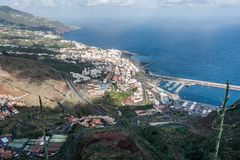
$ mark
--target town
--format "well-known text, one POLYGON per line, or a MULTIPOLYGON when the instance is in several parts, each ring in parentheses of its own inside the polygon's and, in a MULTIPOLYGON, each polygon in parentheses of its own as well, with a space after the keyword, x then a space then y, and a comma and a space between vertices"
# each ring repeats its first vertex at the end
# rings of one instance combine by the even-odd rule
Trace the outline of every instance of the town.
MULTIPOLYGON (((16 139, 10 134, 6 134, 0 135, 0 158, 10 159, 25 154, 31 157, 43 157, 47 155, 44 152, 45 146, 48 146, 48 156, 55 156, 66 141, 69 132, 74 125, 80 125, 86 128, 97 129, 104 128, 118 124, 118 118, 107 115, 98 108, 94 102, 95 99, 103 99, 110 96, 117 97, 118 101, 115 105, 125 106, 142 106, 147 105, 152 106, 146 109, 135 109, 135 117, 131 120, 133 125, 142 126, 159 126, 171 124, 180 124, 189 127, 195 122, 187 117, 196 117, 199 119, 206 116, 213 111, 219 111, 220 107, 207 104, 203 104, 182 99, 178 95, 186 85, 183 81, 174 79, 163 79, 153 75, 145 74, 145 70, 136 62, 131 58, 132 54, 124 51, 111 49, 105 50, 98 48, 85 45, 77 42, 64 40, 59 36, 51 32, 33 31, 14 28, 1 27, 1 31, 0 36, 8 36, 9 38, 0 39, 0 43, 4 52, 0 53, 1 55, 22 56, 36 56, 40 59, 46 57, 53 60, 58 60, 70 64, 75 64, 80 65, 86 63, 91 63, 81 70, 70 71, 61 73, 68 86, 70 91, 74 93, 80 101, 85 101, 95 109, 100 114, 92 115, 87 115, 80 118, 70 115, 66 115, 64 128, 71 128, 63 131, 56 130, 47 132, 47 136, 16 139), (13 35, 20 38, 12 40, 13 35), (44 50, 38 48, 43 45, 44 50)), ((18 98, 10 95, 0 95, 0 121, 14 116, 18 111, 15 106, 23 105, 18 98)), ((116 107, 119 118, 123 116, 122 112, 116 107)))
POLYGON ((18 98, 8 95, 0 95, 0 121, 3 120, 7 119, 5 118, 9 118, 11 117, 18 113, 18 110, 13 106, 18 105, 18 106, 25 105, 21 102, 20 102, 18 98))

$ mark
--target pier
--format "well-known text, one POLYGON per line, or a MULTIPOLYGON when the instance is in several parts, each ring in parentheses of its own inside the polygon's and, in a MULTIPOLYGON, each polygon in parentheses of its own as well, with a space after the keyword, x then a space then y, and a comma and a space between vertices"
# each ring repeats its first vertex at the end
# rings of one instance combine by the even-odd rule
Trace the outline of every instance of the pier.
MULTIPOLYGON (((226 88, 226 84, 218 83, 214 82, 210 82, 197 80, 187 79, 174 77, 166 76, 158 75, 159 79, 159 80, 170 81, 180 82, 186 85, 197 85, 211 87, 224 89, 226 88)), ((239 91, 240 91, 240 86, 232 85, 230 85, 230 90, 239 91)))
POLYGON ((177 94, 182 90, 185 85, 182 83, 175 91, 174 93, 177 94))

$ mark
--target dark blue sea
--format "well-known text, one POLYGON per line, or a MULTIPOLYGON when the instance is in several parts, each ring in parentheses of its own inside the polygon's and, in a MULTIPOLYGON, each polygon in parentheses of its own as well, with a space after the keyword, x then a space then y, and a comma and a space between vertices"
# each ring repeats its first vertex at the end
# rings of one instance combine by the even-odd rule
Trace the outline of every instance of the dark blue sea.
MULTIPOLYGON (((112 20, 103 20, 85 21, 78 24, 82 29, 64 34, 65 39, 78 41, 86 44, 104 48, 104 49, 111 48, 129 51, 138 54, 133 57, 137 60, 150 63, 147 67, 152 73, 170 76, 224 83, 228 80, 232 85, 240 85, 240 22, 234 20, 210 19, 206 20, 182 19, 163 19, 146 20, 142 21, 112 20)), ((224 96, 225 90, 198 86, 194 86, 189 88, 185 88, 181 91, 180 96, 185 99, 219 106, 224 96)), ((229 105, 240 98, 240 92, 231 91, 229 105)))

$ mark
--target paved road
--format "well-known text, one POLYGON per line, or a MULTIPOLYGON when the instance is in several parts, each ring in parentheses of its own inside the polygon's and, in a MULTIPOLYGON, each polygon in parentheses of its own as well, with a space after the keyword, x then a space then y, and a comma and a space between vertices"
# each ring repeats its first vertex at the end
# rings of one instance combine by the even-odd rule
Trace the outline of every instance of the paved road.
MULTIPOLYGON (((154 125, 153 123, 152 126, 165 127, 163 126, 174 125, 179 125, 184 126, 190 128, 191 128, 193 127, 189 125, 184 123, 171 121, 169 122, 158 122, 157 124, 157 121, 154 125)), ((150 124, 151 126, 151 123, 150 124)))
POLYGON ((71 90, 77 97, 80 101, 84 101, 88 103, 93 109, 101 113, 105 113, 105 112, 94 105, 84 94, 85 93, 83 93, 77 89, 76 89, 75 85, 71 79, 68 75, 62 73, 62 76, 68 85, 71 90))

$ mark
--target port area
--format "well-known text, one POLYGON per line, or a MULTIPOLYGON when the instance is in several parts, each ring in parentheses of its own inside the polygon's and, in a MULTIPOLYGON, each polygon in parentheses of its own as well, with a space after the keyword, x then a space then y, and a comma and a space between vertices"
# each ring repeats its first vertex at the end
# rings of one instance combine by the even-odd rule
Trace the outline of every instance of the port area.
POLYGON ((206 117, 207 115, 213 111, 218 111, 222 108, 221 107, 213 105, 200 103, 196 102, 189 101, 187 100, 180 99, 177 101, 175 101, 175 104, 169 108, 172 108, 176 110, 183 111, 187 112, 189 115, 198 115, 202 117, 206 117))
POLYGON ((205 117, 210 113, 214 111, 219 111, 221 108, 217 106, 207 104, 199 103, 181 99, 175 101, 171 100, 170 99, 169 103, 164 105, 160 104, 154 104, 152 108, 141 110, 135 110, 136 115, 137 115, 132 121, 133 124, 139 126, 155 126, 159 127, 168 126, 184 126, 190 128, 200 119, 205 117))
POLYGON ((179 94, 182 89, 186 86, 185 84, 177 81, 169 81, 159 80, 159 86, 165 90, 173 94, 179 94))
POLYGON ((145 110, 136 110, 135 112, 137 116, 133 121, 134 124, 142 126, 150 125, 151 126, 179 125, 189 124, 188 128, 200 119, 206 116, 212 112, 221 110, 221 106, 214 105, 196 102, 184 99, 178 95, 184 87, 188 87, 195 84, 187 84, 182 81, 178 81, 177 79, 172 80, 159 78, 159 76, 149 75, 145 75, 143 76, 138 76, 137 78, 143 85, 144 90, 147 90, 151 92, 153 96, 153 108, 145 110))

